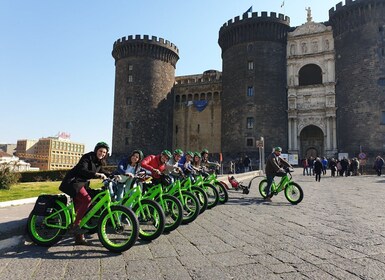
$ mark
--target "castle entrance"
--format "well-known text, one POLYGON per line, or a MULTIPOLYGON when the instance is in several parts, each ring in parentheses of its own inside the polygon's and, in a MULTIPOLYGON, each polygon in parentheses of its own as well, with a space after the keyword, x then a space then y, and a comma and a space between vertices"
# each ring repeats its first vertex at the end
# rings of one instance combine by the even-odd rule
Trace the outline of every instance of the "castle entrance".
POLYGON ((301 158, 306 158, 310 157, 310 156, 314 158, 318 156, 323 156, 324 154, 324 135, 322 131, 319 127, 313 125, 309 125, 303 129, 302 130, 300 134, 300 144, 301 158))

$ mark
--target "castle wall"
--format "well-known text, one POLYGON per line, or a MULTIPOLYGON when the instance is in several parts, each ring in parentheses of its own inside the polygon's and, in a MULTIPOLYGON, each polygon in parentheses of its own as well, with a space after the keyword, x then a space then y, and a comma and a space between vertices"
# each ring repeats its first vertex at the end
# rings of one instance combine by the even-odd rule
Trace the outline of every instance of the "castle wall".
POLYGON ((167 148, 171 148, 172 140, 172 111, 168 109, 172 107, 172 98, 168 98, 171 92, 175 79, 175 66, 178 59, 178 49, 172 44, 162 39, 136 36, 135 39, 131 36, 115 42, 112 54, 115 59, 116 72, 115 79, 114 111, 112 149, 114 156, 118 157, 129 153, 134 149, 142 149, 145 154, 156 154, 167 148))
POLYGON ((385 129, 385 84, 380 82, 385 80, 385 55, 384 51, 385 43, 385 0, 362 0, 360 1, 347 1, 345 6, 340 3, 334 8, 329 10, 330 22, 333 28, 336 54, 336 95, 338 142, 339 152, 348 152, 350 157, 357 156, 361 148, 372 157, 385 151, 384 137, 385 129))
POLYGON ((177 77, 174 89, 174 107, 173 130, 173 149, 180 148, 185 151, 200 151, 205 148, 211 153, 221 153, 221 95, 222 88, 221 77, 221 72, 210 70, 201 75, 194 75, 182 77, 177 77), (200 100, 204 100, 208 102, 206 107, 201 111, 198 110, 194 103, 200 100))
POLYGON ((222 150, 232 156, 244 153, 254 153, 259 150, 254 142, 264 136, 266 152, 270 152, 272 147, 281 146, 287 152, 287 114, 286 77, 286 39, 289 26, 289 18, 271 13, 269 17, 265 11, 259 16, 254 12, 251 17, 244 13, 242 20, 238 17, 222 26, 219 33, 219 44, 222 49, 223 68, 222 119, 222 150), (252 118, 253 124, 248 123, 252 118), (252 88, 252 94, 248 91, 252 88))

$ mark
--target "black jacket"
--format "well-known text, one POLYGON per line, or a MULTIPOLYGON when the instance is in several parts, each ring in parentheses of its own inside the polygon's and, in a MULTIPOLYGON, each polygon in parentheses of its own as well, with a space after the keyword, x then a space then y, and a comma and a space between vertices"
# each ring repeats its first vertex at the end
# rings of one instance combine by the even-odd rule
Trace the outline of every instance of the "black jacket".
POLYGON ((69 171, 68 171, 59 187, 60 190, 65 193, 72 197, 75 197, 78 191, 83 187, 87 187, 89 184, 89 180, 96 178, 96 173, 103 173, 109 175, 103 169, 103 162, 98 159, 95 152, 90 152, 83 155, 79 161, 76 166, 75 166, 69 171))

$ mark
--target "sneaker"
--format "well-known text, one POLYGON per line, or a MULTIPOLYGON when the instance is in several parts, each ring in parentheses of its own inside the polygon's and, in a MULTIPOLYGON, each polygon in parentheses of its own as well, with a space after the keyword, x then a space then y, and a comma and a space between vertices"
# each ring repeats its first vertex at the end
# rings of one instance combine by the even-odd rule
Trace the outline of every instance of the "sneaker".
POLYGON ((88 246, 92 244, 90 241, 88 241, 85 239, 83 234, 76 234, 75 237, 75 245, 79 245, 88 246))
POLYGON ((268 196, 263 199, 267 202, 272 202, 271 198, 272 197, 268 196))

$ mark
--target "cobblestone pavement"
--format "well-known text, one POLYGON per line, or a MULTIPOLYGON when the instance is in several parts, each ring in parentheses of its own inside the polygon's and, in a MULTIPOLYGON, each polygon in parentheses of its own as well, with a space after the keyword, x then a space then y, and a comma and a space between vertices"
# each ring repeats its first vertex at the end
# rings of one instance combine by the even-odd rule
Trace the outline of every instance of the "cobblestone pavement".
POLYGON ((247 195, 231 190, 229 202, 204 212, 192 223, 182 226, 168 235, 164 235, 150 243, 139 242, 129 250, 121 254, 109 253, 99 242, 96 235, 92 235, 93 246, 72 246, 73 240, 67 239, 50 248, 44 248, 33 245, 25 245, 7 252, 0 259, 0 279, 180 279, 350 279, 385 279, 385 177, 363 176, 340 178, 323 177, 320 183, 314 181, 314 177, 304 176, 298 170, 293 179, 303 187, 305 198, 298 206, 291 205, 281 193, 269 203, 262 200, 255 185, 247 195))

